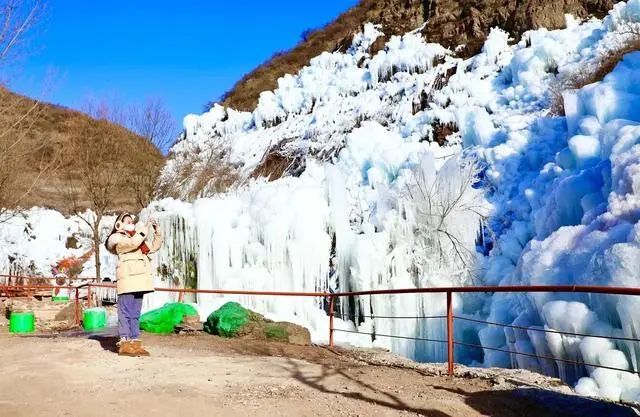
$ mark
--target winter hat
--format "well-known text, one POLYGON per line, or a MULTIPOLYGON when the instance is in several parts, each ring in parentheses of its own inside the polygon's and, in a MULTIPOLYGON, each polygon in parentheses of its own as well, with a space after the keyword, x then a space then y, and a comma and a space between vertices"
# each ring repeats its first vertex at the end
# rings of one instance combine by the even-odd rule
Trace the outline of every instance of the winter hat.
POLYGON ((130 217, 135 223, 135 216, 129 213, 125 212, 122 212, 116 219, 112 233, 116 231, 122 231, 124 228, 124 218, 126 217, 130 217))
POLYGON ((112 253, 115 254, 114 248, 110 247, 108 243, 111 236, 116 233, 124 231, 124 225, 123 221, 125 217, 130 217, 135 222, 135 216, 127 212, 123 212, 117 217, 113 227, 111 231, 108 235, 106 240, 104 244, 107 250, 112 253))

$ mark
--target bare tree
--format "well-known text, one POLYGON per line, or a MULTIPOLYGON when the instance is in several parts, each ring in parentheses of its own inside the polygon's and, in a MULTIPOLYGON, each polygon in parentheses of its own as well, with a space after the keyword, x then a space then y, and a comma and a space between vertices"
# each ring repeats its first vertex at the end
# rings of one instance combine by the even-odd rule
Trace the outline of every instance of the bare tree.
MULTIPOLYGON (((130 107, 128 123, 129 128, 163 153, 167 152, 177 134, 176 124, 171 114, 161 99, 157 98, 149 98, 142 105, 130 107)), ((142 208, 148 205, 152 200, 156 186, 156 182, 162 166, 162 161, 148 155, 142 155, 140 160, 131 168, 132 174, 130 185, 138 204, 142 208)))
POLYGON ((0 94, 0 223, 9 219, 15 208, 19 207, 37 186, 40 179, 46 174, 51 172, 59 161, 60 150, 45 141, 34 142, 30 137, 34 132, 37 121, 43 109, 40 103, 2 90, 0 94))
POLYGON ((145 208, 152 198, 155 184, 162 162, 159 152, 149 139, 136 136, 127 126, 131 110, 114 99, 98 99, 91 97, 84 102, 83 108, 92 118, 79 118, 73 121, 77 124, 68 128, 71 133, 69 144, 64 153, 69 159, 64 161, 69 168, 64 170, 62 186, 60 192, 64 195, 68 213, 77 215, 91 228, 97 275, 100 278, 100 250, 102 242, 100 224, 104 216, 125 208, 134 209, 130 202, 133 195, 137 208, 145 208), (131 146, 136 139, 142 146, 131 146), (131 152, 132 147, 138 151, 131 152))
POLYGON ((163 153, 167 152, 178 135, 177 123, 161 98, 148 98, 141 104, 124 105, 117 96, 99 98, 89 95, 81 107, 85 113, 98 120, 107 120, 120 125, 138 134, 163 153))
MULTIPOLYGON (((53 167, 56 161, 56 151, 47 143, 25 143, 29 139, 43 107, 39 102, 15 95, 0 87, 0 222, 7 221, 15 210, 32 191, 41 177, 53 167)), ((45 9, 44 2, 37 0, 0 0, 0 72, 4 82, 10 67, 24 50, 24 42, 45 9)))
POLYGON ((472 272, 472 261, 475 254, 475 241, 480 223, 488 216, 488 206, 484 199, 483 190, 477 186, 479 170, 478 164, 474 159, 463 158, 456 154, 437 170, 433 156, 425 156, 420 165, 413 170, 413 178, 407 185, 408 204, 405 208, 410 221, 414 224, 414 245, 418 267, 426 267, 445 268, 464 279, 472 272))
POLYGON ((129 174, 127 178, 127 190, 132 193, 139 208, 145 208, 152 200, 160 170, 162 166, 162 160, 157 157, 157 152, 168 149, 176 132, 175 121, 163 103, 160 99, 149 99, 142 105, 123 106, 116 98, 104 99, 97 99, 89 97, 85 102, 83 108, 86 113, 99 120, 107 120, 125 127, 145 139, 148 144, 148 152, 137 155, 131 155, 125 160, 129 174))
POLYGON ((169 149, 177 135, 176 123, 171 114, 162 100, 158 98, 149 98, 141 105, 132 107, 130 113, 130 118, 128 123, 128 127, 135 132, 146 139, 164 153, 169 149))
POLYGON ((151 149, 146 153, 139 155, 135 158, 131 158, 126 161, 129 165, 130 175, 128 179, 128 189, 132 192, 139 209, 146 207, 152 201, 155 190, 156 182, 162 167, 163 161, 153 155, 154 149, 151 149))
POLYGON ((45 9, 45 3, 40 0, 0 0, 0 66, 4 66, 18 58, 19 54, 24 51, 23 45, 27 39, 27 35, 34 27, 38 20, 42 15, 45 9))
POLYGON ((123 173, 127 157, 126 150, 122 140, 118 140, 123 134, 118 127, 104 120, 86 119, 77 119, 65 154, 73 158, 73 162, 66 161, 75 168, 70 169, 63 175, 64 185, 60 191, 64 194, 68 213, 77 215, 91 228, 96 268, 96 276, 100 279, 100 250, 101 246, 100 223, 104 216, 119 208, 119 198, 126 189, 127 179, 123 173))
POLYGON ((117 96, 113 96, 106 98, 99 98, 92 95, 88 95, 81 106, 82 111, 97 120, 104 120, 112 122, 128 128, 128 111, 117 96))

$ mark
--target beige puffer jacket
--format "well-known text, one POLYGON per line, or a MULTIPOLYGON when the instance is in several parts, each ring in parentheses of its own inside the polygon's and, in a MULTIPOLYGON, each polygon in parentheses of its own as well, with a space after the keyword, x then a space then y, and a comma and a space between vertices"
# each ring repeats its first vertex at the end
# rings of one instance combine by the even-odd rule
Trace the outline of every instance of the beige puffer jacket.
POLYGON ((119 230, 112 234, 107 241, 108 248, 118 256, 118 262, 116 270, 117 288, 118 295, 135 292, 141 292, 146 293, 154 291, 153 273, 149 255, 158 251, 162 245, 163 239, 161 232, 157 229, 153 236, 153 240, 152 244, 146 243, 150 250, 148 254, 144 254, 140 248, 142 244, 147 238, 147 231, 145 226, 140 224, 136 226, 136 232, 133 236, 129 236, 125 231, 119 230))

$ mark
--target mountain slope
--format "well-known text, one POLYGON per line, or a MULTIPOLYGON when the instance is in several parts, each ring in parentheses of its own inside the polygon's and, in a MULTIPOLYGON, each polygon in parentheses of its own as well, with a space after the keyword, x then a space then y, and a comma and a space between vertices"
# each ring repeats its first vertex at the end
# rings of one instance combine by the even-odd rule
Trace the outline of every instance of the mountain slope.
MULTIPOLYGON (((7 179, 12 184, 8 190, 11 195, 20 196, 31 190, 18 204, 23 207, 37 206, 53 208, 64 211, 68 210, 65 192, 69 182, 78 183, 81 176, 78 148, 73 146, 74 139, 86 134, 87 129, 91 129, 93 133, 108 138, 115 146, 128 149, 133 159, 138 158, 158 170, 164 159, 161 153, 143 138, 121 127, 106 121, 95 121, 83 113, 47 103, 40 103, 2 88, 0 92, 0 119, 7 143, 15 143, 15 151, 8 156, 3 155, 5 168, 18 174, 7 179), (16 120, 21 121, 13 127, 16 120)), ((136 209, 140 208, 134 195, 123 190, 121 198, 113 202, 112 206, 119 209, 136 209)), ((81 208, 90 206, 88 195, 79 195, 81 208)), ((126 177, 135 175, 132 169, 126 169, 120 174, 126 177)))
MULTIPOLYGON (((361 0, 359 4, 341 15, 333 22, 311 33, 293 49, 274 55, 271 59, 243 77, 222 99, 222 105, 244 111, 254 110, 261 92, 276 89, 278 78, 288 74, 293 74, 309 63, 310 59, 325 51, 346 51, 354 35, 362 30, 364 23, 381 24, 381 31, 388 37, 405 33, 419 27, 428 21, 422 32, 427 41, 439 43, 454 50, 458 45, 467 45, 459 52, 464 56, 475 55, 492 27, 499 27, 517 38, 526 30, 542 27, 553 29, 563 27, 565 12, 583 18, 589 16, 603 17, 611 8, 615 0, 525 0, 519 1, 503 0, 361 0)), ((374 46, 374 53, 383 46, 382 40, 374 46)))

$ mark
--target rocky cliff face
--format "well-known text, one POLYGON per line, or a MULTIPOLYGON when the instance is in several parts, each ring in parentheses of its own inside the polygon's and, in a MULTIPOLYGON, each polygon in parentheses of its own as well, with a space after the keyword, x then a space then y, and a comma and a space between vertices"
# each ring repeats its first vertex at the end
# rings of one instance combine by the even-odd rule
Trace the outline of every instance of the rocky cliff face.
POLYGON ((478 52, 491 28, 498 26, 517 38, 526 30, 544 27, 551 29, 564 27, 566 13, 582 18, 593 16, 602 17, 611 9, 614 0, 392 0, 362 0, 359 4, 338 17, 335 21, 309 34, 303 41, 290 51, 275 54, 270 60, 243 77, 223 98, 222 105, 239 110, 248 111, 254 110, 261 92, 276 89, 278 78, 288 74, 293 74, 309 63, 310 59, 324 51, 346 50, 355 34, 361 31, 363 24, 369 22, 382 25, 382 30, 386 36, 373 45, 373 52, 384 47, 385 42, 390 36, 402 34, 420 27, 427 22, 422 31, 427 40, 454 49, 460 45, 465 45, 456 52, 463 56, 470 56, 478 52))
POLYGON ((467 46, 462 50, 469 55, 477 53, 490 29, 497 26, 508 32, 514 37, 518 37, 527 30, 540 28, 557 29, 565 26, 565 14, 570 14, 580 18, 586 18, 590 16, 603 17, 613 5, 613 0, 526 0, 522 1, 504 0, 475 1, 471 0, 432 0, 423 2, 429 8, 425 12, 428 22, 423 31, 426 37, 431 41, 441 43, 452 48, 462 44, 467 46))

